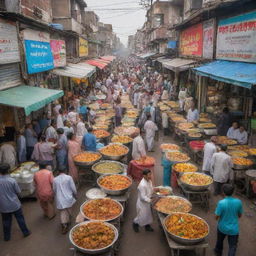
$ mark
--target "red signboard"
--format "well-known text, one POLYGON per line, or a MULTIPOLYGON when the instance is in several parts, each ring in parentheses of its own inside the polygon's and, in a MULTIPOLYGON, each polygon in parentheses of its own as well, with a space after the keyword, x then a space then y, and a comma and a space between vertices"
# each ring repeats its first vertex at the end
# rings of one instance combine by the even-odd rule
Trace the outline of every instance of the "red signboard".
POLYGON ((203 27, 202 23, 200 23, 185 30, 181 32, 180 39, 180 53, 185 56, 194 56, 201 57, 203 52, 203 27))

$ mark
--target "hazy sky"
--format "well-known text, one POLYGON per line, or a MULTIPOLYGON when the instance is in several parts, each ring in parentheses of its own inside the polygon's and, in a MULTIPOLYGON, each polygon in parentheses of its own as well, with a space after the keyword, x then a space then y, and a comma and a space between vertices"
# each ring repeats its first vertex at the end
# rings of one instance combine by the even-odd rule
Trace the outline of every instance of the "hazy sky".
POLYGON ((85 0, 89 9, 93 10, 99 17, 101 22, 108 24, 112 24, 114 32, 118 35, 122 42, 126 47, 128 38, 129 35, 135 34, 136 30, 142 27, 142 26, 145 21, 145 17, 146 11, 139 4, 140 0, 85 0))

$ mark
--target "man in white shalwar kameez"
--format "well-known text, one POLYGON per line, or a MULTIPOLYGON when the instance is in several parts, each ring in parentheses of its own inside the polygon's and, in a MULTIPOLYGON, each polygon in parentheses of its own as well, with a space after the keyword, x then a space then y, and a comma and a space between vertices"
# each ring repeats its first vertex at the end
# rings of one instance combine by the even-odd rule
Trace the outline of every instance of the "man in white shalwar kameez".
POLYGON ((158 129, 155 123, 151 120, 151 116, 147 116, 147 121, 145 122, 144 129, 146 133, 146 137, 145 135, 148 151, 151 152, 153 151, 154 143, 155 133, 158 129))
POLYGON ((145 145, 143 138, 141 136, 140 131, 135 135, 138 135, 134 138, 133 143, 132 152, 132 156, 133 160, 138 160, 146 156, 146 152, 145 145))
POLYGON ((0 163, 4 164, 8 164, 10 165, 10 169, 12 169, 16 166, 17 162, 16 151, 14 147, 12 142, 8 142, 3 144, 2 145, 0 148, 0 163))
POLYGON ((187 119, 188 122, 197 122, 199 119, 199 113, 197 109, 195 108, 195 104, 194 102, 191 104, 191 108, 188 110, 187 119))
POLYGON ((236 139, 237 140, 239 144, 243 145, 247 144, 248 140, 248 134, 245 130, 244 126, 240 126, 239 129, 236 130, 234 135, 234 139, 236 139))
POLYGON ((214 184, 214 195, 218 195, 222 193, 222 185, 226 183, 233 180, 234 176, 233 169, 232 170, 233 164, 231 158, 226 152, 227 150, 227 146, 225 145, 221 145, 220 152, 216 153, 214 153, 211 162, 211 175, 213 176, 214 184))
POLYGON ((235 139, 236 135, 235 137, 236 133, 237 129, 238 131, 238 122, 233 122, 231 127, 229 128, 227 133, 227 137, 231 139, 235 139))
POLYGON ((206 143, 204 147, 204 151, 203 164, 202 169, 205 174, 210 174, 211 165, 211 161, 213 154, 217 152, 216 143, 217 139, 216 136, 212 136, 211 139, 211 141, 206 143))
POLYGON ((138 189, 138 196, 136 206, 137 215, 133 222, 133 228, 135 232, 139 232, 139 228, 141 225, 141 227, 145 226, 145 230, 150 232, 154 231, 152 227, 150 225, 153 221, 153 219, 151 207, 151 199, 153 192, 153 187, 151 179, 151 171, 147 169, 143 171, 143 178, 139 184, 138 189))

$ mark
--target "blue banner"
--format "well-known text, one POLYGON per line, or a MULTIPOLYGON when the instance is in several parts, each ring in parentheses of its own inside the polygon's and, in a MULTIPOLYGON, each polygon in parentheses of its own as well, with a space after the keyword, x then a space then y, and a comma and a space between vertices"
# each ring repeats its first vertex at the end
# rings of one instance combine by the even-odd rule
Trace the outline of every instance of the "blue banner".
POLYGON ((27 64, 28 74, 31 74, 45 71, 50 70, 54 68, 54 63, 53 56, 51 51, 50 42, 44 42, 29 40, 25 40, 26 60, 27 64))
POLYGON ((170 49, 175 49, 177 46, 177 41, 169 41, 167 45, 167 48, 170 49))

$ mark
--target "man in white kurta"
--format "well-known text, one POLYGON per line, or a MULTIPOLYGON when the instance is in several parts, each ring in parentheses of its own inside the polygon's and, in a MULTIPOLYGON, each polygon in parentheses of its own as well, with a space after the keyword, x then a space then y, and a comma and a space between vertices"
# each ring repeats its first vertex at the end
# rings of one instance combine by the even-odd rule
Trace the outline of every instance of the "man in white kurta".
POLYGON ((139 184, 138 189, 138 196, 136 206, 137 215, 133 222, 133 228, 135 232, 139 232, 139 226, 143 227, 144 225, 146 231, 154 231, 150 225, 153 221, 151 206, 151 199, 153 192, 153 187, 151 179, 151 171, 147 169, 143 171, 143 178, 139 184))
POLYGON ((185 88, 181 88, 181 90, 180 90, 178 95, 180 110, 182 111, 184 110, 184 106, 186 97, 186 90, 185 88))
POLYGON ((233 122, 231 127, 229 128, 227 133, 227 137, 231 139, 235 139, 236 132, 238 129, 238 123, 237 122, 233 122))
POLYGON ((148 116, 147 119, 146 123, 145 121, 144 129, 146 133, 146 139, 147 147, 149 152, 153 151, 154 143, 155 133, 158 129, 155 123, 151 120, 149 119, 152 117, 148 116))
POLYGON ((188 110, 187 119, 188 122, 197 122, 199 119, 199 113, 197 109, 196 110, 195 105, 196 104, 192 103, 191 108, 188 110))
POLYGON ((10 169, 12 169, 16 166, 17 162, 16 151, 13 145, 14 144, 10 142, 8 143, 9 142, 5 143, 0 147, 0 163, 4 164, 8 164, 10 165, 10 169))
POLYGON ((214 184, 214 195, 218 195, 222 193, 222 186, 229 181, 233 181, 233 169, 232 171, 233 164, 230 156, 226 153, 227 149, 227 145, 221 145, 221 149, 219 153, 214 153, 211 162, 211 175, 213 176, 214 184))
POLYGON ((236 139, 237 140, 239 144, 243 145, 247 144, 248 140, 248 133, 246 132, 244 127, 242 126, 240 126, 238 130, 237 128, 234 135, 234 139, 236 139))
POLYGON ((213 154, 217 152, 216 144, 217 138, 214 136, 212 136, 211 139, 211 141, 205 144, 204 149, 204 153, 203 164, 202 169, 205 174, 210 174, 211 165, 211 161, 213 154))
POLYGON ((140 134, 140 132, 139 132, 133 141, 132 154, 132 156, 133 160, 137 160, 141 159, 141 158, 146 156, 146 152, 145 145, 144 141, 140 134))

